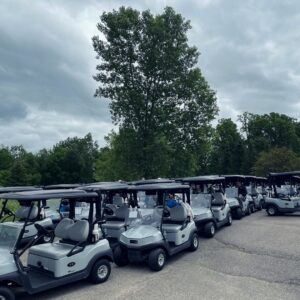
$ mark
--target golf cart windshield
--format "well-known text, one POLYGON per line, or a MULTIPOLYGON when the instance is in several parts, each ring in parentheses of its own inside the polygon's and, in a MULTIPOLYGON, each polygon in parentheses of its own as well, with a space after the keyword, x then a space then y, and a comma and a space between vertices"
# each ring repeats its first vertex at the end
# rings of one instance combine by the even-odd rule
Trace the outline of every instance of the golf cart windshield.
POLYGON ((202 193, 194 194, 195 193, 191 194, 191 199, 190 203, 193 210, 199 208, 210 208, 211 206, 211 194, 209 193, 202 193))
POLYGON ((144 192, 138 192, 137 196, 138 200, 138 207, 130 211, 129 216, 129 227, 133 227, 141 225, 150 225, 154 227, 159 227, 161 223, 163 207, 157 205, 158 199, 158 194, 147 194, 144 192))
POLYGON ((4 223, 1 223, 0 226, 0 247, 4 248, 8 248, 10 250, 14 247, 17 240, 20 232, 20 228, 10 226, 4 223))

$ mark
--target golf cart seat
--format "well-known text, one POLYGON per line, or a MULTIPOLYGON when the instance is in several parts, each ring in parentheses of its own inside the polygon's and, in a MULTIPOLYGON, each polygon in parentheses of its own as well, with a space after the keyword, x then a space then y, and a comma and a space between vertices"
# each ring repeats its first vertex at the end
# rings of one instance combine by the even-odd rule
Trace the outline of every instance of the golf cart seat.
MULTIPOLYGON (((16 211, 15 215, 20 221, 25 220, 28 216, 29 212, 31 208, 27 206, 20 206, 16 211)), ((38 207, 34 206, 33 205, 29 218, 30 222, 31 221, 37 218, 38 214, 38 207)))
POLYGON ((126 227, 129 216, 129 209, 127 205, 123 205, 115 211, 115 215, 110 218, 107 219, 106 223, 103 224, 102 227, 106 232, 109 237, 111 237, 118 238, 123 231, 125 231, 125 227, 126 227))
POLYGON ((170 215, 170 217, 169 218, 164 220, 164 222, 162 226, 163 231, 167 232, 168 233, 175 233, 180 231, 184 223, 188 218, 188 214, 187 210, 185 206, 180 205, 169 209, 170 215))
POLYGON ((29 263, 32 264, 32 260, 35 256, 35 258, 42 257, 57 260, 67 256, 76 243, 88 241, 87 240, 89 233, 89 225, 88 221, 84 220, 79 220, 76 222, 67 218, 63 218, 60 222, 55 229, 55 237, 60 238, 60 241, 49 244, 49 243, 34 246, 30 248, 29 253, 29 263))
POLYGON ((223 207, 225 203, 225 198, 223 194, 224 193, 218 192, 216 192, 213 194, 214 198, 211 203, 212 203, 212 209, 213 211, 217 211, 222 210, 223 207))

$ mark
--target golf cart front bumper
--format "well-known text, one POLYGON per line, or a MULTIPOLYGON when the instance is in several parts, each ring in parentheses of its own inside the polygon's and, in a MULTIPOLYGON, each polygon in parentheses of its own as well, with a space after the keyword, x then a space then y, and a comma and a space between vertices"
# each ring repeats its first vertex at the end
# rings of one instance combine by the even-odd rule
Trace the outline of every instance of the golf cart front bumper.
POLYGON ((2 282, 3 283, 7 283, 5 284, 11 283, 15 283, 19 285, 22 285, 22 281, 18 271, 14 271, 16 272, 7 273, 7 274, 0 275, 0 286, 2 282))
POLYGON ((131 247, 131 246, 125 243, 120 242, 120 246, 125 250, 126 250, 128 258, 131 263, 139 263, 144 262, 147 260, 149 252, 154 249, 159 248, 165 248, 165 243, 163 242, 156 243, 140 246, 135 246, 131 247))

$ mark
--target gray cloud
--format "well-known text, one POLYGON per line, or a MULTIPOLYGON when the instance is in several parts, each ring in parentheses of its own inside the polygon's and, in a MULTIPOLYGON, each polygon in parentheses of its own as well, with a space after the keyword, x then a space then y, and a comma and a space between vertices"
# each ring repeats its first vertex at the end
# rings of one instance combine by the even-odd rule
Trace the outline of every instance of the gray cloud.
POLYGON ((196 45, 201 53, 199 65, 211 86, 217 91, 221 117, 231 117, 236 120, 237 115, 245 111, 260 113, 275 111, 285 113, 300 119, 300 98, 300 52, 297 47, 300 36, 298 29, 300 5, 299 1, 256 1, 252 0, 240 1, 200 0, 175 1, 147 0, 143 1, 65 0, 32 1, 2 0, 0 6, 0 144, 10 145, 23 144, 30 150, 36 151, 43 147, 49 147, 54 143, 69 136, 77 135, 82 136, 90 131, 102 146, 104 142, 103 138, 112 128, 108 106, 108 101, 92 98, 97 85, 92 78, 97 63, 90 38, 97 33, 96 25, 102 12, 117 9, 120 5, 131 6, 139 10, 148 9, 159 14, 166 5, 172 6, 190 20, 193 27, 189 34, 191 44, 196 45))

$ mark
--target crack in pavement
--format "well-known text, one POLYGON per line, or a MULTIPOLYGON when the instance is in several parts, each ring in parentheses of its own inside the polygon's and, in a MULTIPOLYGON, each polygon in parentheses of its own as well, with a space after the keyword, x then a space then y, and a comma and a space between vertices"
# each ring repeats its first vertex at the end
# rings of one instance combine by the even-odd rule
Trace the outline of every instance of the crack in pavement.
POLYGON ((269 280, 265 278, 255 277, 257 276, 245 275, 235 274, 228 272, 221 271, 214 268, 209 267, 199 263, 199 265, 203 268, 217 273, 221 275, 221 274, 234 277, 245 278, 250 278, 265 282, 273 284, 284 284, 286 285, 300 287, 300 278, 293 278, 285 280, 269 280))
POLYGON ((272 254, 269 253, 265 251, 259 251, 249 250, 243 247, 227 242, 225 242, 215 237, 215 241, 216 241, 231 249, 241 252, 253 255, 264 256, 266 256, 274 258, 278 258, 288 260, 295 262, 300 262, 300 257, 291 255, 272 254))

